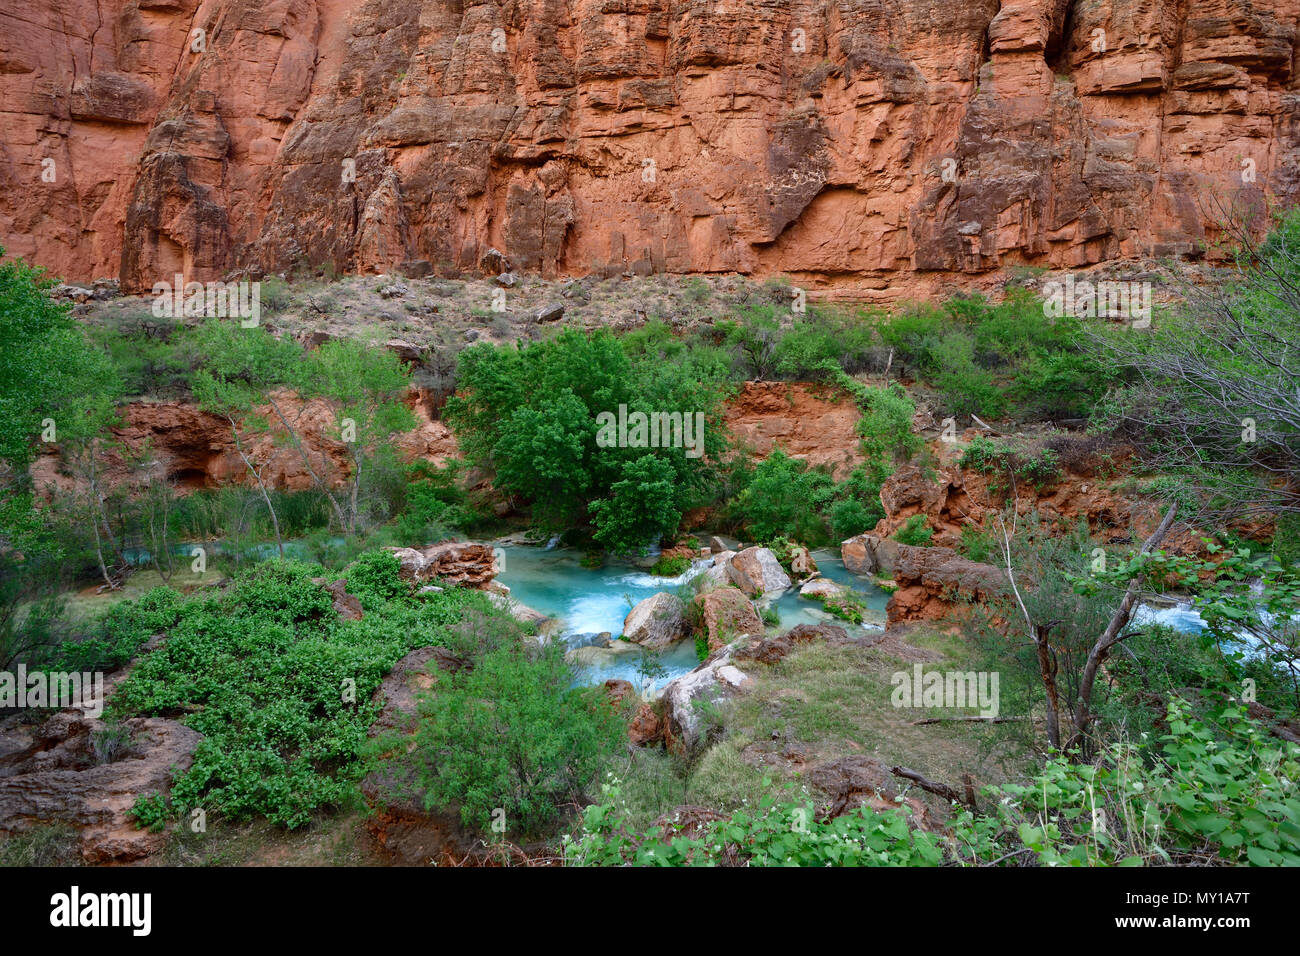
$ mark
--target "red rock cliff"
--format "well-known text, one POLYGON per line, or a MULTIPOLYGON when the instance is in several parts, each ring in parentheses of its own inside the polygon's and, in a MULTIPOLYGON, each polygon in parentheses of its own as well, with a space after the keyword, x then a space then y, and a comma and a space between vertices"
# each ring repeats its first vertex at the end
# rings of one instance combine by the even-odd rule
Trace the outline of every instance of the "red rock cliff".
POLYGON ((125 290, 139 290, 178 271, 202 281, 248 266, 277 271, 299 264, 379 271, 424 259, 441 273, 476 269, 489 248, 504 250, 516 267, 553 274, 607 270, 784 273, 832 295, 932 291, 1015 262, 1067 268, 1118 258, 1191 251, 1211 222, 1204 197, 1300 200, 1300 75, 1296 0, 567 0, 0 0, 0 243, 73 279, 120 274, 125 290))

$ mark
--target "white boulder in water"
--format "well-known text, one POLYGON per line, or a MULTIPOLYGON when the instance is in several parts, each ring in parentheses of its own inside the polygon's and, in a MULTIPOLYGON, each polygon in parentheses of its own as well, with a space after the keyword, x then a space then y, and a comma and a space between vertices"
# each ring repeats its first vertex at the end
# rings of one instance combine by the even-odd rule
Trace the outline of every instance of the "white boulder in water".
POLYGON ((660 650, 681 639, 686 633, 685 606, 679 598, 666 592, 660 592, 639 602, 625 618, 623 626, 623 635, 626 640, 654 650, 660 650))
POLYGON ((800 596, 821 600, 842 595, 846 589, 828 578, 816 578, 804 584, 799 591, 800 596))

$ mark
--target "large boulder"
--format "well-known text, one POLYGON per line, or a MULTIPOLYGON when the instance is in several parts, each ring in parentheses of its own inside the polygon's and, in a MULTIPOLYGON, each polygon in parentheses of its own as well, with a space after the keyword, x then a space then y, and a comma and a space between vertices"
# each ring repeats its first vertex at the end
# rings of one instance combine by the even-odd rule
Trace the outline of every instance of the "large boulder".
POLYGON ((635 746, 649 746, 657 744, 663 740, 665 732, 664 720, 650 703, 642 703, 639 707, 629 723, 628 732, 629 742, 635 746))
POLYGON ((933 620, 945 617, 953 609, 954 600, 988 601, 1006 594, 1009 589, 1009 580, 1005 569, 992 565, 975 562, 965 558, 948 548, 899 546, 893 574, 898 587, 891 597, 886 609, 888 624, 911 620, 933 620))
POLYGON ((729 552, 734 553, 739 547, 739 543, 736 539, 720 535, 716 535, 709 538, 709 548, 714 555, 724 552, 729 552))
POLYGON ((693 602, 693 606, 706 636, 710 650, 715 650, 740 635, 761 635, 764 630, 762 621, 749 598, 740 589, 723 587, 698 595, 693 602))
POLYGON ((472 542, 444 542, 421 549, 391 547, 387 549, 397 557, 401 565, 400 573, 403 579, 411 582, 422 583, 436 579, 449 583, 481 588, 493 579, 497 573, 493 549, 488 545, 472 542))
POLYGON ((728 587, 726 564, 714 564, 707 567, 699 574, 699 586, 704 590, 728 587))
POLYGON ((727 698, 752 687, 752 679, 732 663, 732 650, 742 642, 722 648, 693 670, 669 682, 664 689, 662 697, 664 708, 665 737, 669 747, 680 753, 689 754, 699 749, 706 739, 706 714, 727 698))
POLYGON ((105 763, 97 752, 93 737, 106 725, 71 709, 58 712, 33 729, 12 719, 0 728, 0 836, 12 836, 39 826, 61 824, 77 829, 80 854, 87 863, 100 864, 137 860, 159 851, 166 841, 166 834, 137 828, 129 813, 139 795, 169 792, 174 773, 188 769, 203 735, 173 720, 157 718, 127 718, 120 724, 130 739, 120 757, 105 763))
POLYGON ((767 594, 777 594, 791 587, 792 582, 773 552, 769 548, 751 547, 737 553, 727 562, 728 581, 751 597, 767 594))
POLYGON ((843 541, 841 545, 841 556, 846 569, 855 574, 864 575, 880 574, 886 576, 892 575, 899 548, 906 547, 891 539, 867 533, 843 541))
POLYGON ((799 591, 800 596, 818 600, 824 600, 841 596, 848 590, 828 578, 816 578, 802 585, 799 591))
POLYGON ((660 592, 639 602, 625 618, 623 626, 623 639, 650 649, 659 650, 667 647, 684 637, 686 632, 685 605, 678 597, 665 592, 660 592))

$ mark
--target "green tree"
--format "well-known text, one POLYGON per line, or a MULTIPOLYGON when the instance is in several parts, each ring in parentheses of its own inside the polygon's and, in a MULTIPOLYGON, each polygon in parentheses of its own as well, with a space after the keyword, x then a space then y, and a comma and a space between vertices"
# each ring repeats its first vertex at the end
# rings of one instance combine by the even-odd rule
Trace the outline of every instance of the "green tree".
POLYGON ((0 261, 0 483, 6 494, 0 510, 0 536, 32 553, 58 548, 42 531, 25 470, 35 455, 37 437, 43 434, 58 443, 87 490, 87 515, 99 545, 100 569, 111 586, 117 577, 109 571, 103 552, 104 537, 117 553, 118 574, 124 561, 104 505, 105 491, 100 478, 102 444, 110 439, 107 428, 116 421, 116 405, 122 386, 108 358, 88 344, 80 326, 71 318, 68 307, 48 298, 53 281, 20 260, 0 261))
POLYGON ((538 523, 548 529, 561 529, 580 517, 584 494, 592 483, 587 466, 589 447, 594 441, 595 423, 582 401, 566 387, 542 407, 519 407, 511 415, 492 455, 497 463, 497 481, 503 490, 522 495, 533 502, 538 523))
MULTIPOLYGON (((675 528, 678 515, 709 500, 717 484, 716 464, 728 447, 722 420, 722 401, 728 387, 726 356, 714 347, 697 352, 671 336, 663 325, 653 323, 621 342, 605 329, 589 334, 568 328, 553 338, 519 347, 473 346, 461 355, 458 394, 449 399, 444 413, 471 462, 494 471, 496 487, 531 504, 534 525, 548 531, 562 531, 600 518, 603 539, 629 544, 633 530, 627 497, 637 485, 660 496, 667 482, 672 493, 648 503, 654 515, 641 523, 650 536, 675 528), (675 414, 684 427, 656 447, 636 445, 637 438, 610 443, 597 424, 602 415, 618 416, 675 414), (695 434, 698 416, 702 416, 702 434, 695 434), (658 464, 634 464, 649 456, 658 464)), ((643 538, 636 547, 654 542, 643 538)))
POLYGON ((595 527, 594 538, 614 553, 642 553, 648 545, 675 533, 681 518, 681 512, 676 504, 675 472, 665 459, 650 454, 623 464, 623 479, 611 485, 609 498, 593 501, 590 506, 595 527))
POLYGON ((55 283, 41 271, 19 260, 0 261, 0 459, 13 469, 21 469, 32 459, 44 419, 64 417, 69 401, 86 392, 81 368, 93 359, 93 354, 76 322, 70 317, 69 306, 52 302, 47 292, 55 283))
POLYGON ((360 514, 360 495, 367 466, 374 458, 390 451, 392 436, 415 427, 415 417, 402 400, 410 382, 409 371, 396 354, 387 349, 376 349, 355 340, 333 340, 321 346, 304 364, 298 392, 303 397, 318 395, 336 404, 340 436, 352 459, 347 508, 348 530, 357 531, 360 514))
POLYGON ((781 537, 812 544, 820 543, 826 536, 825 522, 819 510, 833 499, 834 482, 825 471, 809 468, 806 462, 792 458, 778 449, 757 465, 749 483, 739 495, 735 503, 735 509, 751 535, 759 541, 769 542, 781 537))

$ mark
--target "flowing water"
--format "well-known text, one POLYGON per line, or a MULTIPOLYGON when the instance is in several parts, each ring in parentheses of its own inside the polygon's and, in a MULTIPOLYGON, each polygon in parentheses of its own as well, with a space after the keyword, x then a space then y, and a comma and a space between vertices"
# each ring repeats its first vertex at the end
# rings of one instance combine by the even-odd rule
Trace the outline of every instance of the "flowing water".
MULTIPOLYGON (((1180 632, 1199 635, 1208 627, 1207 623, 1190 601, 1184 600, 1170 606, 1158 606, 1150 604, 1141 604, 1133 612, 1132 625, 1136 627, 1149 624, 1161 624, 1180 632)), ((1241 648, 1247 656, 1266 657, 1270 655, 1270 649, 1262 643, 1260 639, 1243 628, 1235 633, 1241 642, 1241 648)), ((1261 616, 1265 625, 1283 630, 1276 618, 1264 611, 1261 616)), ((1292 620, 1292 626, 1300 625, 1300 618, 1292 620)))
MULTIPOLYGON (((701 558, 684 574, 675 578, 657 577, 630 564, 610 562, 595 570, 580 566, 580 553, 569 549, 506 545, 498 553, 505 567, 496 579, 511 589, 511 598, 559 621, 558 638, 574 649, 597 642, 598 635, 620 636, 625 617, 636 603, 662 590, 676 594, 688 603, 693 596, 691 581, 713 562, 701 558)), ((594 683, 617 677, 641 686, 642 652, 635 646, 614 642, 619 653, 599 655, 600 661, 580 668, 583 682, 594 683)), ((828 550, 812 554, 823 576, 853 589, 864 604, 882 613, 889 596, 866 580, 846 571, 841 560, 828 550)), ((772 602, 780 621, 773 631, 784 630, 799 624, 831 621, 849 629, 859 626, 830 617, 817 602, 799 596, 794 588, 772 602)), ((689 671, 699 664, 693 640, 682 640, 659 655, 666 673, 658 677, 658 685, 689 671)))
MULTIPOLYGON (((636 603, 661 591, 673 593, 689 604, 695 593, 691 582, 713 563, 709 558, 698 559, 688 571, 675 578, 656 576, 630 563, 609 562, 597 569, 582 568, 578 551, 559 547, 557 538, 543 546, 505 545, 497 551, 499 564, 504 566, 497 580, 511 589, 511 598, 560 622, 555 635, 572 649, 602 643, 600 636, 619 637, 626 615, 636 603)), ((592 655, 599 659, 576 665, 581 683, 597 683, 617 677, 641 687, 644 654, 638 646, 616 641, 612 645, 616 653, 592 655)), ((769 630, 775 634, 800 624, 834 623, 849 630, 859 626, 827 614, 816 601, 798 596, 797 586, 772 600, 758 602, 773 607, 780 622, 769 630)), ((883 615, 888 595, 865 579, 846 570, 836 552, 827 550, 812 552, 821 575, 856 592, 863 604, 883 615)), ((699 663, 694 641, 688 638, 659 653, 659 662, 665 671, 656 678, 658 686, 693 669, 699 663)), ((285 540, 285 556, 310 560, 310 551, 301 541, 285 540)), ((263 542, 250 549, 257 558, 271 558, 277 555, 275 542, 263 542)), ((135 547, 127 552, 127 560, 142 567, 150 562, 149 551, 135 547)), ((178 563, 188 562, 193 543, 173 547, 178 563)), ((210 554, 224 553, 223 541, 212 541, 205 544, 210 554)))

